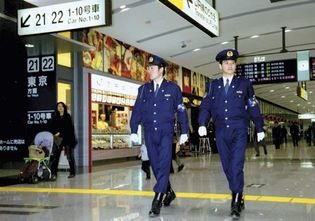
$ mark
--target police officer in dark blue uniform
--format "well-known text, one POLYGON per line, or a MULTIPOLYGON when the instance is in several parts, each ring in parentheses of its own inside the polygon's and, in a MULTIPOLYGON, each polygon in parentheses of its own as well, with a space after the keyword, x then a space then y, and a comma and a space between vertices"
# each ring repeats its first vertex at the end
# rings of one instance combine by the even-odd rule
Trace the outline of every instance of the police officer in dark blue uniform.
POLYGON ((172 146, 176 114, 181 127, 181 131, 180 144, 184 144, 188 139, 188 129, 189 131, 187 113, 183 102, 181 90, 179 86, 173 82, 165 80, 164 77, 165 71, 167 64, 163 59, 157 56, 151 55, 148 61, 148 68, 150 79, 151 81, 139 87, 138 94, 132 113, 130 122, 131 130, 131 141, 136 142, 138 141, 137 133, 138 125, 141 124, 144 126, 144 136, 150 162, 157 182, 154 187, 155 196, 152 203, 152 207, 149 213, 150 216, 155 216, 159 214, 162 204, 167 207, 177 197, 171 187, 169 179, 172 156, 172 146), (165 195, 163 200, 164 193, 165 195))
POLYGON ((236 61, 239 55, 237 50, 232 49, 226 49, 217 54, 216 59, 219 63, 219 68, 223 73, 223 77, 212 81, 209 85, 208 93, 200 105, 199 118, 199 127, 198 132, 201 137, 207 134, 206 126, 210 118, 213 120, 216 131, 215 133, 217 146, 220 156, 223 169, 229 183, 229 187, 232 193, 231 214, 234 217, 239 217, 241 212, 244 207, 243 189, 244 185, 244 174, 243 170, 245 158, 249 120, 253 120, 257 129, 257 138, 258 142, 262 140, 265 135, 263 131, 263 120, 260 114, 259 106, 255 96, 252 84, 248 79, 239 76, 235 76, 236 65, 236 61))

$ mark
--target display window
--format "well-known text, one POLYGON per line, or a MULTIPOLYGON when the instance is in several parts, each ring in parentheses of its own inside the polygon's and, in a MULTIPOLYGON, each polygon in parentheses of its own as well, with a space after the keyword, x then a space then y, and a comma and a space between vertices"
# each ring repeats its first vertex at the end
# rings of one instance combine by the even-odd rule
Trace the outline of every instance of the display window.
MULTIPOLYGON (((130 140, 130 119, 133 107, 137 96, 139 84, 137 84, 95 74, 91 74, 91 115, 90 124, 92 128, 92 150, 95 151, 117 149, 128 149, 135 146, 130 140)), ((97 159, 101 156, 98 154, 97 159)))

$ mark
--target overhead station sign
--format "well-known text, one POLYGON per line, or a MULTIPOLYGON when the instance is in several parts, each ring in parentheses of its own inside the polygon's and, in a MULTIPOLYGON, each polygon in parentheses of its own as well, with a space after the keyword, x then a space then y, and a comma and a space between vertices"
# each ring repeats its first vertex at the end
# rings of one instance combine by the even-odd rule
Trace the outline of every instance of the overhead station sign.
POLYGON ((29 35, 45 33, 57 32, 76 29, 91 27, 110 25, 111 19, 111 6, 110 1, 104 0, 81 0, 83 1, 78 1, 60 4, 56 4, 48 6, 25 9, 18 10, 18 33, 20 36, 25 35, 29 35))
POLYGON ((184 18, 203 31, 212 37, 215 37, 219 36, 219 15, 217 11, 205 0, 158 0, 161 2, 184 18))

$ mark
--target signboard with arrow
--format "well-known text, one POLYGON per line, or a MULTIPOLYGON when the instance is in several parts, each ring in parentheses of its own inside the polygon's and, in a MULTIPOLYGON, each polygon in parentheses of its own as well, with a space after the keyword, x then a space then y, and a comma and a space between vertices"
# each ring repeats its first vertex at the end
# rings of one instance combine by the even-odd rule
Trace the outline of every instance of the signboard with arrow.
POLYGON ((20 36, 25 35, 31 35, 45 33, 57 32, 77 29, 91 27, 102 26, 111 24, 111 0, 85 0, 81 1, 70 2, 61 4, 56 4, 48 6, 25 9, 18 10, 18 33, 20 36))

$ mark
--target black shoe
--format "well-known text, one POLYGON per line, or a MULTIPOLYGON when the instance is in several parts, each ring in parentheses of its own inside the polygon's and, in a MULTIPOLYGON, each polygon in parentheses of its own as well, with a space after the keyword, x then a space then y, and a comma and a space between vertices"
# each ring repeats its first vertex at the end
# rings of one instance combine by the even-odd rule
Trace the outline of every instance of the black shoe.
POLYGON ((261 154, 256 154, 256 157, 259 157, 260 155, 261 154))
POLYGON ((239 218, 241 213, 241 211, 245 209, 245 205, 244 200, 242 193, 232 193, 231 210, 231 216, 234 218, 239 218))
POLYGON ((76 177, 75 176, 75 174, 71 174, 67 177, 70 178, 76 177))
POLYGON ((178 172, 181 172, 179 171, 183 170, 184 166, 184 164, 181 164, 178 168, 178 172))
POLYGON ((172 201, 176 198, 176 196, 175 192, 171 189, 171 190, 167 192, 165 197, 163 201, 163 205, 165 206, 169 206, 172 201))
POLYGON ((52 181, 56 181, 57 177, 57 175, 52 175, 50 180, 52 181))
POLYGON ((162 205, 163 193, 155 193, 155 196, 152 202, 152 206, 150 211, 149 212, 149 216, 152 217, 158 216, 160 213, 160 212, 162 205))
POLYGON ((264 154, 267 155, 267 151, 265 150, 264 154))
POLYGON ((146 176, 146 180, 150 180, 152 178, 150 176, 146 176))

